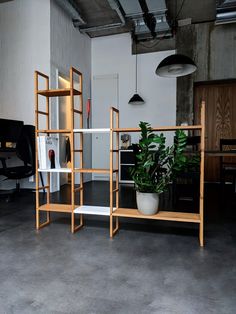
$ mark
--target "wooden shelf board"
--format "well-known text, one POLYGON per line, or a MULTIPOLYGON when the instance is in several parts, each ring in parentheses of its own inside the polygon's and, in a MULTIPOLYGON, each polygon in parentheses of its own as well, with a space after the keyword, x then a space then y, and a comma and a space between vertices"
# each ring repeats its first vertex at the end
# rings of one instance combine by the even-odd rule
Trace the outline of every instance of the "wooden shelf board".
MULTIPOLYGON (((48 97, 67 96, 70 96, 70 89, 68 88, 64 89, 58 89, 42 90, 38 90, 37 94, 38 93, 40 95, 48 97)), ((81 92, 75 89, 73 89, 73 94, 76 95, 81 95, 81 92)))
MULTIPOLYGON (((167 126, 152 128, 153 131, 167 131, 184 130, 198 130, 202 129, 202 126, 200 125, 190 125, 186 126, 167 126)), ((116 132, 141 132, 141 129, 139 128, 113 128, 113 131, 116 132)))
POLYGON ((72 172, 72 169, 68 168, 61 168, 47 169, 43 169, 39 168, 38 171, 41 172, 48 172, 63 173, 68 173, 72 172))
MULTIPOLYGON (((75 170, 75 172, 84 173, 110 173, 110 170, 108 169, 97 169, 95 168, 91 169, 79 168, 75 168, 74 172, 75 170)), ((113 170, 113 172, 117 172, 117 170, 113 170)))
POLYGON ((109 133, 110 131, 110 129, 108 128, 97 128, 93 129, 74 129, 73 132, 76 133, 109 133))
POLYGON ((60 130, 61 129, 55 130, 51 129, 53 130, 48 130, 44 129, 46 130, 36 130, 37 135, 39 133, 70 133, 72 132, 68 129, 66 129, 60 130))
POLYGON ((76 208, 75 207, 74 213, 77 214, 84 214, 95 215, 106 216, 110 216, 110 207, 95 206, 83 205, 84 206, 80 206, 76 208))
POLYGON ((195 213, 176 212, 166 211, 159 211, 157 214, 153 215, 144 215, 140 213, 137 209, 119 208, 114 211, 113 216, 122 217, 138 218, 147 219, 164 220, 169 221, 190 222, 196 223, 200 223, 200 215, 195 213))
MULTIPOLYGON (((41 211, 60 212, 67 212, 71 213, 72 211, 72 205, 68 204, 64 204, 48 203, 50 204, 45 204, 40 206, 38 209, 41 211)), ((75 205, 74 208, 78 207, 78 205, 75 205)))

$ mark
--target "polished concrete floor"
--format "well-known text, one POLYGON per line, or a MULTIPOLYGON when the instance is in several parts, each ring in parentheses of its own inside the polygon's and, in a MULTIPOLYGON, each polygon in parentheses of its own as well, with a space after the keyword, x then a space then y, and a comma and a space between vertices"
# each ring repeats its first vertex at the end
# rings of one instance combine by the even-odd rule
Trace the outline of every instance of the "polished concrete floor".
MULTIPOLYGON (((227 314, 236 313, 236 222, 229 220, 225 222, 207 223, 205 233, 206 245, 203 249, 198 246, 197 229, 193 225, 162 222, 152 222, 121 220, 121 229, 114 239, 109 239, 107 218, 90 217, 86 219, 86 226, 73 236, 69 230, 69 216, 54 214, 52 224, 36 233, 34 226, 34 192, 23 192, 8 204, 1 198, 0 215, 0 314, 16 313, 23 314, 42 313, 115 314, 139 314, 145 313, 176 314, 206 313, 227 314)), ((102 205, 108 203, 108 197, 102 191, 107 189, 107 184, 87 184, 85 198, 88 203, 92 203, 96 200, 102 205)), ((55 194, 53 199, 68 200, 68 191, 66 187, 60 196, 55 194)), ((124 188, 123 199, 129 194, 124 188)), ((133 196, 129 198, 132 203, 133 196)))

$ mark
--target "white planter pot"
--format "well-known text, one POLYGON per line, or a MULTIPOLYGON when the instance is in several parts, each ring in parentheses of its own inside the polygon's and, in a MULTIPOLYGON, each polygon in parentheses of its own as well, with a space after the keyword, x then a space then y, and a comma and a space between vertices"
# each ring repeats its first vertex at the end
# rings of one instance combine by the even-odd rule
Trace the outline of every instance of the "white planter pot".
POLYGON ((140 213, 144 214, 145 215, 153 215, 157 213, 158 212, 159 200, 159 195, 156 193, 143 193, 136 191, 136 195, 137 207, 140 213))

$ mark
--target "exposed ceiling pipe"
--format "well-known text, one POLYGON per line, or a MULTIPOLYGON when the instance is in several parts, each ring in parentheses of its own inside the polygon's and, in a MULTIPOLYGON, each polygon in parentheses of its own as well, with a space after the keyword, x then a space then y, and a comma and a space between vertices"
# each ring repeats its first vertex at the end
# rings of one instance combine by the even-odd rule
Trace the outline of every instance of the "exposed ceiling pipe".
POLYGON ((62 9, 71 17, 74 24, 76 23, 76 25, 82 25, 86 24, 86 23, 80 14, 78 5, 75 0, 55 0, 62 9))
MULTIPOLYGON (((79 27, 79 24, 78 27, 80 28, 80 32, 83 33, 87 33, 112 29, 119 27, 123 27, 124 26, 126 22, 119 3, 117 0, 107 0, 111 8, 116 11, 116 12, 120 19, 120 22, 118 23, 114 23, 98 26, 84 28, 79 27)), ((76 26, 75 23, 74 25, 76 26)))
POLYGON ((217 25, 231 23, 235 23, 236 21, 236 1, 234 0, 222 0, 220 1, 218 0, 218 4, 216 8, 216 19, 215 24, 217 25))

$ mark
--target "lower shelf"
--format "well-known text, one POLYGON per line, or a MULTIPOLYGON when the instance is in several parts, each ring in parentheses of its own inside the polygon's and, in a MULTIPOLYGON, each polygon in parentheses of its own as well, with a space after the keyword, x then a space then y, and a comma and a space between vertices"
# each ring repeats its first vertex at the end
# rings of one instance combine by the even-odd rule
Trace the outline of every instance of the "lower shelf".
POLYGON ((110 216, 110 207, 94 206, 82 205, 84 206, 80 206, 76 208, 75 207, 74 213, 79 214, 84 214, 97 215, 106 216, 110 216))
MULTIPOLYGON (((66 212, 71 213, 72 211, 72 206, 69 204, 64 204, 48 203, 50 204, 45 204, 40 206, 38 209, 38 210, 42 211, 59 212, 66 212)), ((77 205, 75 205, 75 208, 79 206, 77 205)))
MULTIPOLYGON (((83 205, 84 206, 75 205, 74 208, 74 213, 77 214, 86 214, 95 215, 106 216, 110 216, 110 207, 95 206, 83 205)), ((72 207, 70 204, 66 204, 48 203, 50 204, 45 204, 39 207, 40 212, 41 211, 60 212, 71 213, 72 211, 72 207)))
MULTIPOLYGON (((200 223, 200 215, 195 213, 176 212, 164 211, 160 211, 154 215, 143 215, 136 209, 121 208, 115 209, 114 207, 112 216, 117 217, 124 217, 135 218, 148 219, 161 220, 172 221, 187 222, 196 223, 200 223)), ((110 216, 110 207, 82 205, 82 206, 74 205, 74 214, 87 214, 91 215, 110 216)), ((59 212, 72 213, 72 206, 69 204, 62 204, 50 203, 39 206, 38 210, 42 211, 59 212)))
POLYGON ((113 213, 112 215, 116 217, 128 217, 133 218, 152 219, 159 220, 174 221, 185 222, 200 223, 200 215, 195 213, 174 212, 166 211, 159 211, 157 214, 153 215, 144 215, 140 213, 137 209, 119 208, 117 208, 113 213))

